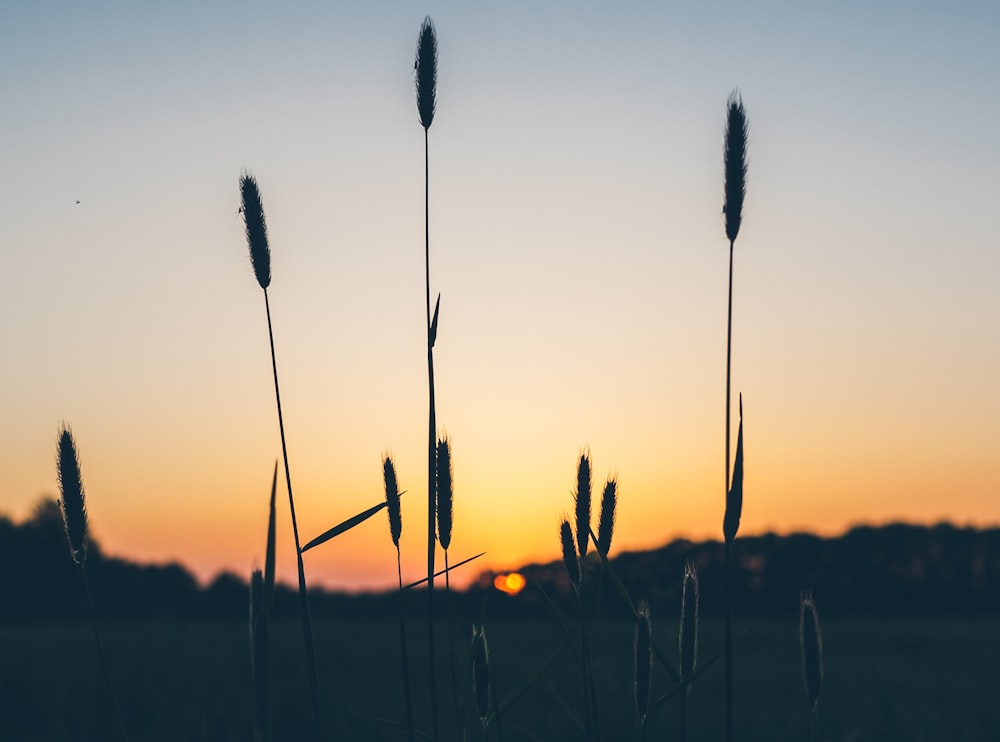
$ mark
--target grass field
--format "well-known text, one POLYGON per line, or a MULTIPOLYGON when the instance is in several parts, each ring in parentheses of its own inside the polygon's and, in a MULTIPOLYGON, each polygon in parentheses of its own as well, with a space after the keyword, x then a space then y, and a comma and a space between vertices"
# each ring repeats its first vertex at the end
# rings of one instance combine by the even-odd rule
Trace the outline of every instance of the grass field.
MULTIPOLYGON (((820 708, 823 740, 996 740, 1000 734, 1000 707, 995 698, 1000 639, 996 620, 828 621, 823 623, 825 676, 820 708)), ((109 624, 104 627, 106 649, 131 740, 200 740, 250 740, 251 701, 248 635, 245 623, 109 624)), ((0 739, 15 741, 115 740, 117 733, 113 712, 100 674, 89 625, 0 626, 0 739)), ((396 618, 380 620, 316 621, 316 638, 325 717, 330 739, 395 740, 406 738, 402 727, 382 722, 403 720, 396 618)), ((804 740, 810 735, 795 617, 785 622, 737 622, 736 721, 740 740, 804 740)), ((583 739, 557 696, 580 713, 579 674, 569 652, 564 652, 539 682, 501 720, 505 741, 583 739)), ((632 698, 632 624, 618 621, 595 626, 592 636, 600 718, 605 740, 639 739, 632 698)), ((537 620, 487 621, 491 663, 501 701, 535 667, 541 665, 562 642, 554 623, 537 620)), ((298 620, 278 621, 272 638, 276 740, 308 739, 310 712, 298 620)), ((694 687, 690 700, 691 740, 720 739, 722 731, 723 676, 719 662, 694 687)), ((411 656, 418 726, 429 727, 422 621, 411 624, 411 656)), ((669 703, 652 712, 647 740, 675 738, 676 703, 669 703)), ((698 661, 704 662, 722 645, 722 622, 704 621, 698 661)), ((654 637, 672 657, 676 655, 676 623, 655 622, 654 637)), ((660 667, 654 667, 654 699, 671 687, 660 667)), ((443 719, 452 720, 450 682, 442 681, 443 719)), ((469 632, 465 625, 456 633, 464 660, 469 632)), ((438 641, 440 663, 446 663, 447 641, 438 641)))

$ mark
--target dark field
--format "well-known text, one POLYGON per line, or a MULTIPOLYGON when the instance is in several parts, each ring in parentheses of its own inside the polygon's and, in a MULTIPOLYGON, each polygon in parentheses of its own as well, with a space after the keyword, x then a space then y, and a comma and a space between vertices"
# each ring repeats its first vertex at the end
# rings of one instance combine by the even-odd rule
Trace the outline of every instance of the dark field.
MULTIPOLYGON (((820 708, 823 740, 1000 740, 1000 621, 941 619, 936 620, 833 620, 823 623, 825 676, 820 708)), ((102 627, 110 666, 132 740, 200 740, 251 740, 248 633, 244 622, 108 624, 102 627)), ((0 626, 0 740, 116 740, 113 712, 100 671, 89 625, 0 626)), ((328 739, 403 740, 401 693, 397 620, 385 620, 317 621, 316 633, 328 739)), ((739 740, 808 740, 809 727, 797 635, 797 620, 737 622, 736 713, 739 740)), ((567 649, 545 675, 500 721, 505 741, 583 739, 558 695, 581 716, 579 672, 567 649)), ((632 623, 617 621, 594 626, 591 635, 604 740, 639 739, 632 698, 632 623)), ((538 620, 487 621, 491 663, 501 701, 563 642, 554 623, 538 620)), ((277 623, 272 644, 276 740, 308 739, 310 715, 302 646, 297 619, 277 623)), ((723 673, 720 662, 695 684, 690 700, 691 740, 719 739, 722 734, 723 673)), ((428 730, 423 624, 411 622, 411 657, 419 727, 428 730)), ((676 738, 676 703, 669 702, 651 713, 648 740, 676 738)), ((699 666, 721 647, 721 623, 705 621, 701 629, 699 666)), ((676 624, 658 621, 653 636, 671 658, 676 656, 676 624)), ((468 624, 456 631, 459 674, 464 686, 468 624)), ((440 700, 447 720, 453 721, 451 687, 443 664, 440 700)), ((661 666, 654 666, 654 699, 672 687, 661 666)), ((443 629, 437 644, 447 658, 447 642, 443 629)), ((470 713, 474 741, 483 738, 470 713)), ((452 727, 442 739, 461 738, 452 727)))

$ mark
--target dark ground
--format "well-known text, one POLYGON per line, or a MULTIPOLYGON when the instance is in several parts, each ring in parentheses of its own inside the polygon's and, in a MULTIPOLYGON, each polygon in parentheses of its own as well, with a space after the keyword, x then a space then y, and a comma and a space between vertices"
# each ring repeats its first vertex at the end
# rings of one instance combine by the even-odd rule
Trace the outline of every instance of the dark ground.
MULTIPOLYGON (((833 620, 823 622, 825 679, 820 705, 823 740, 1000 740, 1000 705, 997 701, 1000 620, 925 619, 833 620)), ((131 740, 200 740, 215 742, 252 739, 248 633, 244 622, 141 622, 104 624, 106 650, 131 740)), ((88 624, 0 624, 0 740, 116 740, 113 714, 88 624)), ((398 628, 395 618, 316 622, 316 632, 324 710, 330 740, 396 740, 406 738, 401 727, 386 723, 402 720, 398 628)), ((736 621, 737 739, 781 741, 809 739, 809 725, 798 643, 797 615, 785 620, 736 621)), ((577 666, 565 649, 555 664, 501 720, 505 741, 582 739, 563 703, 582 715, 577 666)), ((589 626, 598 681, 599 711, 605 740, 639 739, 632 694, 632 624, 617 619, 589 626)), ((487 619, 490 657, 501 701, 563 642, 553 620, 487 619)), ((310 717, 299 623, 289 618, 274 626, 273 645, 275 740, 308 739, 310 717)), ((719 662, 694 686, 690 699, 691 740, 718 740, 722 734, 722 668, 719 662)), ((411 659, 420 728, 429 729, 424 624, 411 622, 411 659)), ((447 718, 445 739, 455 739, 455 717, 447 668, 447 640, 443 629, 439 636, 442 712, 447 718)), ((652 712, 648 740, 675 738, 677 703, 670 702, 652 712)), ((705 663, 721 645, 721 622, 707 621, 702 624, 699 663, 705 663)), ((653 635, 669 657, 676 657, 676 623, 656 621, 653 635)), ((470 622, 465 620, 455 631, 459 670, 464 682, 470 622)), ((672 687, 661 667, 654 666, 654 698, 672 687)), ((472 739, 482 739, 481 728, 474 726, 472 739)))

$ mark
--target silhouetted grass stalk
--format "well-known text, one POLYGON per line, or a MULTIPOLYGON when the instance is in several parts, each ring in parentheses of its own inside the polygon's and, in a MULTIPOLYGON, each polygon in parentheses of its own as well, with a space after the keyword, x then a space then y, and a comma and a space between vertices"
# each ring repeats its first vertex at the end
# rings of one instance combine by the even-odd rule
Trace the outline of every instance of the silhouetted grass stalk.
POLYGON ((805 684, 811 712, 811 738, 815 742, 819 739, 818 701, 822 686, 823 673, 822 664, 822 638, 817 613, 811 592, 803 591, 800 600, 800 634, 805 684))
POLYGON ((322 726, 318 675, 310 611, 289 466, 276 362, 272 324, 269 306, 268 288, 270 281, 270 257, 265 218, 258 186, 253 176, 245 173, 241 178, 242 208, 251 260, 258 282, 264 292, 268 331, 282 451, 297 561, 299 597, 313 714, 315 738, 320 739, 322 726))
POLYGON ((685 565, 682 587, 682 601, 678 637, 680 682, 683 687, 680 693, 679 702, 680 742, 687 742, 687 698, 690 692, 697 662, 698 616, 699 588, 697 574, 693 564, 689 560, 685 565))
POLYGON ((433 596, 435 569, 436 464, 436 424, 433 352, 436 330, 437 307, 432 321, 430 303, 429 233, 429 129, 433 121, 436 105, 437 48, 436 32, 432 19, 425 17, 420 30, 414 65, 417 103, 420 121, 425 133, 425 272, 427 339, 427 359, 429 394, 428 453, 428 511, 427 602, 430 686, 432 721, 432 738, 436 741, 438 737, 438 726, 435 657, 433 596))
POLYGON ((617 476, 610 476, 607 481, 602 495, 597 537, 595 541, 595 546, 600 555, 604 557, 601 561, 598 583, 596 611, 599 617, 602 604, 602 599, 604 576, 604 560, 608 558, 616 520, 617 490, 617 476))
POLYGON ((254 690, 254 738, 256 742, 271 742, 270 685, 269 610, 266 604, 264 581, 264 574, 256 567, 252 572, 250 584, 250 611, 249 618, 251 653, 251 671, 254 690))
POLYGON ((652 660, 653 655, 652 651, 651 622, 648 604, 646 600, 642 600, 639 605, 635 619, 636 623, 634 646, 634 693, 637 712, 641 723, 640 740, 645 740, 651 688, 652 660))
POLYGON ((401 557, 399 541, 402 529, 400 494, 394 465, 390 456, 386 454, 383 458, 383 470, 387 510, 391 536, 397 555, 398 594, 400 637, 404 700, 408 740, 413 742, 414 738, 413 712, 405 618, 403 586, 401 572, 401 557))
MULTIPOLYGON (((743 204, 746 192, 747 158, 747 122, 745 110, 738 92, 734 91, 727 102, 727 117, 724 146, 725 184, 725 200, 723 208, 726 225, 726 234, 730 244, 726 373, 725 492, 727 503, 727 521, 729 517, 730 484, 731 378, 733 263, 734 244, 740 229, 743 204)), ((736 532, 734 528, 732 533, 725 533, 725 565, 726 577, 725 600, 725 740, 731 742, 734 734, 733 709, 732 611, 732 547, 736 532)))
MULTIPOLYGON (((584 708, 584 729, 587 739, 600 738, 596 710, 596 696, 593 685, 592 668, 590 661, 584 606, 582 598, 583 574, 583 566, 577 550, 580 543, 578 534, 575 543, 572 528, 567 518, 560 523, 560 540, 564 564, 575 593, 580 611, 581 631, 581 650, 580 654, 582 689, 584 708)), ((583 454, 578 472, 578 482, 582 482, 580 473, 585 461, 589 471, 589 462, 583 454)), ((589 537, 589 525, 587 527, 589 537)))
POLYGON ((108 667, 98 627, 86 569, 87 549, 89 537, 85 495, 77 450, 71 431, 64 424, 60 430, 57 448, 57 475, 60 492, 59 502, 71 557, 80 569, 91 624, 100 662, 113 704, 122 738, 127 740, 128 736, 108 667))
POLYGON ((437 512, 437 528, 438 540, 444 551, 446 591, 445 596, 446 625, 448 634, 450 672, 456 713, 460 711, 459 688, 456 673, 453 620, 453 606, 450 588, 450 576, 449 553, 453 523, 453 471, 450 439, 445 435, 437 440, 436 468, 437 512))
MULTIPOLYGON (((492 687, 492 678, 489 663, 488 645, 486 640, 484 627, 481 623, 478 627, 473 626, 472 665, 472 688, 483 730, 483 739, 489 741, 489 722, 491 701, 496 697, 492 687)), ((493 702, 496 718, 499 716, 499 706, 493 702)))
POLYGON ((591 728, 598 741, 601 737, 600 725, 597 719, 597 693, 594 687, 594 675, 590 660, 590 649, 587 639, 587 613, 583 595, 584 587, 587 581, 587 551, 590 546, 590 506, 593 498, 592 471, 589 451, 585 450, 581 455, 576 472, 576 491, 573 496, 576 501, 576 545, 580 555, 580 584, 576 594, 580 607, 580 632, 583 645, 583 669, 585 709, 588 713, 587 728, 589 737, 591 728))

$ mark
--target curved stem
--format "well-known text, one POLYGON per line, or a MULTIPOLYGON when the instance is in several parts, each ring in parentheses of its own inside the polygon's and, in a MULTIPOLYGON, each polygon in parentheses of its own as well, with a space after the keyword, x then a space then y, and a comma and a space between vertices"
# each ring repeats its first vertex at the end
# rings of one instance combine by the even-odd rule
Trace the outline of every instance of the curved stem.
POLYGON ((432 338, 431 329, 429 263, 429 154, 428 131, 425 127, 425 273, 427 332, 427 358, 429 389, 428 468, 428 579, 428 630, 430 686, 432 721, 432 738, 435 742, 438 738, 437 697, 436 686, 433 597, 435 566, 436 477, 436 425, 432 338))
POLYGON ((297 559, 298 581, 301 613, 313 711, 315 734, 317 740, 321 738, 321 717, 319 687, 312 626, 302 557, 293 496, 279 388, 273 334, 267 288, 264 292, 270 347, 281 443, 284 466, 297 559))
POLYGON ((397 569, 399 584, 399 591, 398 595, 399 603, 400 632, 405 711, 407 726, 407 733, 409 742, 414 742, 414 729, 409 667, 407 641, 405 626, 404 597, 401 573, 401 560, 400 551, 397 544, 397 569))
MULTIPOLYGON (((725 566, 726 572, 725 595, 725 630, 724 643, 725 665, 725 742, 732 742, 734 736, 733 701, 732 621, 732 542, 727 538, 725 545, 725 566)), ((726 375, 725 462, 725 502, 728 501, 730 486, 731 381, 732 314, 733 258, 734 240, 730 240, 728 307, 726 375)))

